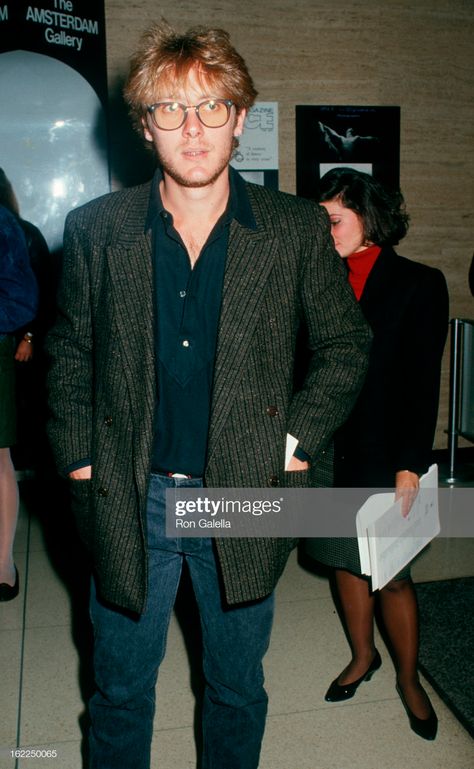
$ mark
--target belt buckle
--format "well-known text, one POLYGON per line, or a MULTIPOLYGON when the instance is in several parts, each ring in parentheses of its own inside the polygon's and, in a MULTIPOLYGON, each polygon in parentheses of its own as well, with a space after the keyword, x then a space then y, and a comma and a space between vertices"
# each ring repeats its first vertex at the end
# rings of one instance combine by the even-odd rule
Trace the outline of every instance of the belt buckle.
POLYGON ((175 473, 169 472, 168 471, 167 476, 171 478, 184 479, 191 479, 192 477, 193 476, 185 474, 179 473, 175 473))

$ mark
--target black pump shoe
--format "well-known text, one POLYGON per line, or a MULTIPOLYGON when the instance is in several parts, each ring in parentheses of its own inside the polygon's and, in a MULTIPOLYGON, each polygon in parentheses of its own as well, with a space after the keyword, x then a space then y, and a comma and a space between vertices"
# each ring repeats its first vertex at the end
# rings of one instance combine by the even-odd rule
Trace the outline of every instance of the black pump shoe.
POLYGON ((428 718, 424 719, 419 718, 411 711, 406 702, 400 687, 397 683, 396 688, 408 717, 411 729, 419 736, 427 740, 434 740, 437 734, 438 720, 435 712, 430 701, 430 712, 428 718))
POLYGON ((353 697, 359 685, 364 681, 369 681, 375 671, 381 667, 382 661, 379 652, 376 650, 375 656, 365 674, 363 675, 354 682, 340 685, 337 678, 332 682, 325 696, 325 700, 329 702, 337 702, 346 700, 353 697))
POLYGON ((15 582, 13 586, 6 583, 0 583, 0 601, 4 602, 12 600, 18 595, 19 591, 19 575, 17 569, 15 565, 15 569, 16 577, 15 582))

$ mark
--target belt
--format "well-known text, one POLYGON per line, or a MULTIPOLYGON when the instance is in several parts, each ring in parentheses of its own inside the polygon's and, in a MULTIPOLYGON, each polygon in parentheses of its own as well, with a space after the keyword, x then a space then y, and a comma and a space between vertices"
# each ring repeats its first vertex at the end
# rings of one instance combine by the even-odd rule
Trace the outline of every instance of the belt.
POLYGON ((192 477, 191 475, 179 473, 167 472, 165 474, 166 476, 171 478, 186 479, 191 479, 192 477))

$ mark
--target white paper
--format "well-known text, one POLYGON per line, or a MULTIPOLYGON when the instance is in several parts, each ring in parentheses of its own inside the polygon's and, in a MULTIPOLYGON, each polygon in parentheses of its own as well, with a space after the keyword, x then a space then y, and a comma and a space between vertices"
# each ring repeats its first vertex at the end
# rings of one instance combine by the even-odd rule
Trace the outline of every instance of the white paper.
POLYGON ((358 512, 356 519, 362 573, 372 575, 372 590, 382 588, 428 544, 440 531, 438 499, 438 469, 436 465, 432 465, 426 474, 420 478, 420 492, 413 503, 407 518, 401 515, 401 500, 394 502, 394 494, 379 494, 371 496, 358 512))
POLYGON ((371 569, 369 543, 367 532, 368 527, 377 519, 387 511, 391 511, 395 505, 401 516, 401 507, 400 502, 394 503, 394 493, 390 492, 387 493, 381 493, 370 496, 359 510, 356 516, 356 527, 358 539, 361 570, 363 574, 371 575, 371 569))
POLYGON ((285 470, 287 470, 292 457, 297 446, 299 442, 295 437, 288 433, 286 438, 285 459, 285 470))

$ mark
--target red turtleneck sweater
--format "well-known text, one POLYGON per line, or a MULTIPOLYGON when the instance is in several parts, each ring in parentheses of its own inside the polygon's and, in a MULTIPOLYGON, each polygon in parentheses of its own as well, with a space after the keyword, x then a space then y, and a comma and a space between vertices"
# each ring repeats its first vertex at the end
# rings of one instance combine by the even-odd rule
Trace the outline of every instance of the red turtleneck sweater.
POLYGON ((352 287, 357 300, 360 300, 367 279, 381 251, 381 247, 374 245, 359 252, 353 254, 346 258, 346 261, 349 273, 349 281, 352 287))

